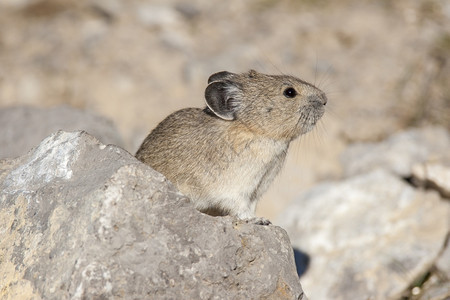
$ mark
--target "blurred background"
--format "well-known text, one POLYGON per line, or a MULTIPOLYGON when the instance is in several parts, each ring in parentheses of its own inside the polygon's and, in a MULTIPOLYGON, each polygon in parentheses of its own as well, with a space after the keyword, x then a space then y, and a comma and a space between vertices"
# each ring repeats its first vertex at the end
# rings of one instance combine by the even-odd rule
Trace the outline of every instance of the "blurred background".
MULTIPOLYGON (((295 194, 320 180, 338 177, 341 171, 338 156, 348 143, 358 141, 377 141, 406 127, 436 124, 450 127, 450 2, 437 0, 373 1, 312 1, 308 0, 196 1, 42 0, 0 0, 0 107, 25 106, 48 108, 65 105, 106 117, 114 123, 120 136, 112 141, 134 154, 145 136, 168 114, 184 107, 204 107, 203 95, 209 75, 218 71, 244 72, 251 69, 273 74, 291 74, 313 83, 328 93, 329 103, 325 117, 313 132, 294 143, 289 155, 287 167, 261 203, 259 210, 268 217, 274 217, 295 194)), ((42 126, 34 123, 71 123, 69 118, 59 111, 33 119, 34 112, 28 111, 24 121, 11 122, 11 111, 3 115, 4 138, 2 157, 13 157, 23 154, 49 134, 43 131, 39 137, 36 128, 42 126), (19 137, 32 143, 27 145, 23 140, 20 148, 13 147, 19 137)), ((53 124, 52 129, 57 130, 58 124, 53 124)))
POLYGON ((357 142, 377 142, 408 128, 435 125, 450 129, 450 1, 440 0, 359 1, 355 0, 330 1, 318 0, 185 1, 177 0, 0 0, 0 158, 21 156, 56 129, 85 129, 104 142, 117 144, 134 154, 145 136, 167 115, 181 108, 205 106, 203 95, 209 75, 219 71, 244 72, 250 69, 272 74, 291 74, 313 83, 327 93, 329 101, 326 114, 315 130, 293 143, 285 168, 260 203, 257 214, 273 219, 298 195, 319 182, 340 179, 343 174, 340 157, 349 144, 357 142))

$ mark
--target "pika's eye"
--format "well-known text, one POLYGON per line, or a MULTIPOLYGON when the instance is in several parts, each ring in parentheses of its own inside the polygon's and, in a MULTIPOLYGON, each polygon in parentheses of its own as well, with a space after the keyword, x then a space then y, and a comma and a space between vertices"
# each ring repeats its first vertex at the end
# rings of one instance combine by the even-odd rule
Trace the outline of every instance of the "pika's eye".
POLYGON ((297 94, 296 90, 294 88, 290 87, 286 89, 285 89, 283 93, 284 96, 288 98, 294 98, 297 94))

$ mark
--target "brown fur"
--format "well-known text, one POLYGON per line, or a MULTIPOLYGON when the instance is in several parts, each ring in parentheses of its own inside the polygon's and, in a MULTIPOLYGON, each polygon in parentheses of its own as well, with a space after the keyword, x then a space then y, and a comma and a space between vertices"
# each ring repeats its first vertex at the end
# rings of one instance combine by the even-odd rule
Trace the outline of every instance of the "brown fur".
POLYGON ((222 72, 211 75, 205 94, 207 109, 189 108, 180 110, 170 115, 157 126, 146 138, 137 152, 135 157, 163 174, 177 186, 179 190, 190 198, 199 210, 214 215, 233 215, 243 219, 253 219, 257 201, 279 172, 283 164, 290 142, 300 135, 309 131, 322 116, 327 99, 324 93, 309 83, 291 76, 262 74, 252 70, 246 73, 240 74, 222 72), (287 88, 294 88, 297 94, 294 98, 284 95, 287 88))

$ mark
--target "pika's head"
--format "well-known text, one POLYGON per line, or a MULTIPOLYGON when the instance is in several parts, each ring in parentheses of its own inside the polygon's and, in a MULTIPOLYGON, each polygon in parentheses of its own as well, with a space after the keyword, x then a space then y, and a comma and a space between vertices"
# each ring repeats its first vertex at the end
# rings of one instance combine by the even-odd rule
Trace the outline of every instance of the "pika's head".
POLYGON ((255 134, 275 139, 290 141, 311 130, 324 113, 327 97, 323 92, 311 84, 292 76, 280 75, 266 75, 252 70, 246 73, 236 74, 224 71, 210 75, 205 93, 207 109, 221 119, 232 122, 236 122, 255 134))

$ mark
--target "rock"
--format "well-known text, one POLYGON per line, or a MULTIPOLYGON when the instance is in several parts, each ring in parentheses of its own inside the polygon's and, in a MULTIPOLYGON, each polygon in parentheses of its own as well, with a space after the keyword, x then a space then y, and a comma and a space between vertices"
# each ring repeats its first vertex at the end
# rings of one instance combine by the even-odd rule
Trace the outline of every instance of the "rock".
POLYGON ((136 7, 136 17, 143 25, 151 28, 158 27, 173 26, 177 25, 180 21, 180 17, 176 10, 169 6, 165 5, 159 5, 143 4, 136 7))
POLYGON ((116 0, 98 0, 93 3, 92 4, 95 9, 105 18, 109 21, 113 20, 115 18, 122 13, 124 9, 122 1, 116 0))
POLYGON ((446 300, 450 299, 450 286, 447 282, 447 284, 439 284, 439 283, 435 285, 424 291, 417 299, 420 300, 446 300))
POLYGON ((119 147, 102 145, 93 137, 83 132, 70 133, 60 131, 47 138, 36 148, 20 158, 0 161, 0 298, 57 299, 294 299, 305 299, 295 268, 292 248, 285 231, 277 226, 261 226, 239 222, 229 217, 211 217, 196 211, 186 197, 180 194, 163 176, 137 160, 119 147))
POLYGON ((317 186, 296 200, 280 217, 278 224, 286 228, 295 248, 305 251, 311 258, 309 267, 301 282, 311 299, 398 299, 401 294, 418 277, 427 273, 439 254, 449 231, 450 203, 442 200, 436 192, 417 190, 403 180, 384 170, 378 170, 347 179, 341 182, 324 184, 317 186))
MULTIPOLYGON (((449 238, 445 247, 436 262, 436 267, 438 271, 445 275, 446 279, 450 281, 450 235, 449 233, 449 238)), ((449 288, 450 290, 450 285, 449 288)))
POLYGON ((189 20, 193 20, 201 15, 201 11, 199 7, 192 3, 180 2, 181 3, 176 3, 174 7, 177 12, 178 12, 184 17, 189 20))
POLYGON ((408 292, 403 295, 402 299, 427 300, 446 300, 450 299, 450 286, 448 278, 443 277, 442 274, 437 273, 435 269, 432 269, 432 271, 421 278, 418 279, 419 286, 414 287, 408 292), (422 281, 425 280, 425 282, 422 281))
POLYGON ((443 197, 450 198, 450 163, 445 164, 442 162, 424 162, 426 163, 417 164, 413 166, 412 171, 413 181, 416 185, 426 187, 430 187, 438 191, 443 197))
POLYGON ((50 134, 58 130, 65 130, 69 131, 78 130, 84 130, 95 136, 102 142, 107 144, 111 143, 119 146, 123 146, 123 141, 113 123, 107 119, 85 111, 66 106, 59 106, 51 108, 42 108, 23 106, 0 109, 0 128, 2 128, 2 133, 0 136, 0 158, 13 158, 24 154, 50 134))
POLYGON ((413 129, 395 134, 386 140, 380 143, 358 143, 351 146, 342 154, 342 162, 346 176, 350 176, 367 172, 377 168, 381 168, 389 170, 403 177, 410 177, 412 172, 412 168, 414 164, 424 162, 438 156, 446 155, 450 146, 450 133, 443 128, 437 127, 432 127, 428 128, 413 129))

